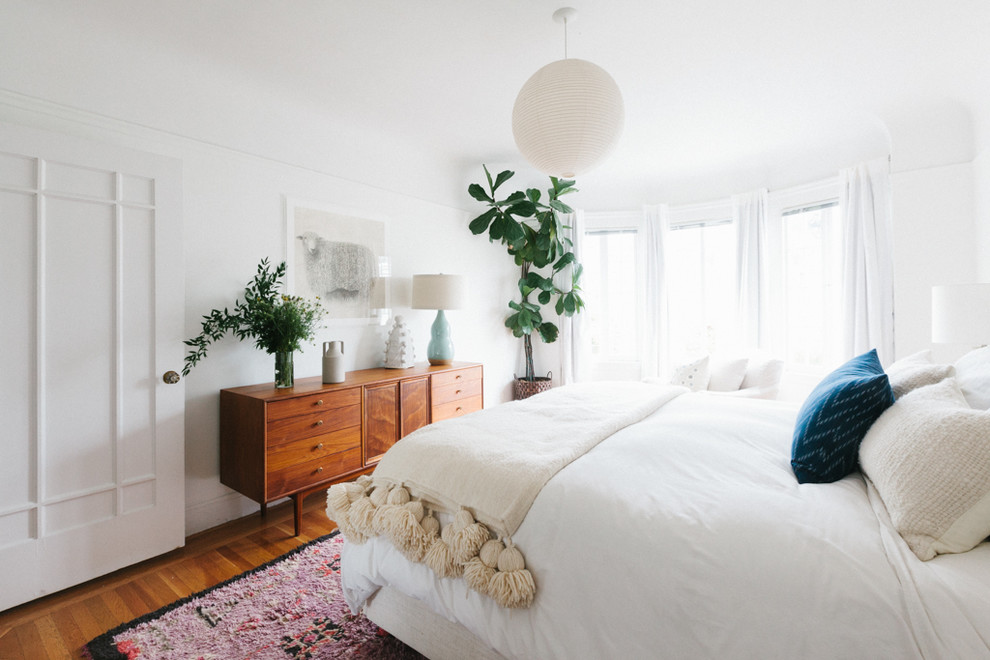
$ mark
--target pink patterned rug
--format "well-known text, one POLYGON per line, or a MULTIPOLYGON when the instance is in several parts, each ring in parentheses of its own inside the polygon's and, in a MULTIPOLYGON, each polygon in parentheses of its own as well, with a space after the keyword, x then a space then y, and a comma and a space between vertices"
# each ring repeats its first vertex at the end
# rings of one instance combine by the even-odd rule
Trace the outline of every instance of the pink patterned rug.
POLYGON ((335 531, 260 567, 107 632, 88 643, 82 652, 94 660, 184 660, 200 659, 311 660, 338 658, 371 659, 413 659, 421 656, 361 615, 352 615, 342 597, 339 573, 341 538, 335 531))

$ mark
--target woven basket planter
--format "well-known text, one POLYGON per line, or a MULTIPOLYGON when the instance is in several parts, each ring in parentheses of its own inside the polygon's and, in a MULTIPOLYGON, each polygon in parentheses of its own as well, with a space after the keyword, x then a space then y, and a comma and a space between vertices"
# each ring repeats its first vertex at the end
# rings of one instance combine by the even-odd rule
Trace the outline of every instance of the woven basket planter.
POLYGON ((552 374, 545 377, 535 377, 533 381, 517 378, 514 382, 514 399, 517 400, 525 399, 536 394, 549 390, 552 386, 552 374))

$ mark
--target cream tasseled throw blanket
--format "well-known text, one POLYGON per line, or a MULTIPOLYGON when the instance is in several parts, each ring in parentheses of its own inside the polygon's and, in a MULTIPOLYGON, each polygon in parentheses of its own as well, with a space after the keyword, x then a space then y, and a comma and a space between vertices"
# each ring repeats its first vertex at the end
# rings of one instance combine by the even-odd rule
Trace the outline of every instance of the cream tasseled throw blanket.
POLYGON ((531 603, 536 587, 522 557, 510 540, 545 483, 557 472, 615 432, 646 417, 686 389, 631 382, 627 383, 590 383, 557 388, 522 401, 499 405, 473 414, 429 425, 402 439, 386 453, 371 477, 361 477, 355 482, 332 486, 328 493, 328 514, 348 540, 362 544, 367 536, 386 535, 409 559, 426 563, 441 577, 463 576, 474 590, 487 594, 504 607, 525 607, 531 603), (442 529, 432 512, 455 513, 453 522, 442 529))

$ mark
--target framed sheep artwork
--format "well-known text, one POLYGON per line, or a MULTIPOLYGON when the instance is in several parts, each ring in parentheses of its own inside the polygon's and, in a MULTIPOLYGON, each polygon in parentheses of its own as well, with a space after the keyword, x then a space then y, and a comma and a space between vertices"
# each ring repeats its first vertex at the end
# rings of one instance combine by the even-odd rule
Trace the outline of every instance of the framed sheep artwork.
POLYGON ((328 311, 328 322, 379 323, 382 309, 388 306, 383 299, 384 287, 379 285, 388 274, 389 263, 386 253, 386 224, 382 221, 363 217, 357 213, 320 204, 286 198, 287 237, 286 282, 290 293, 309 298, 318 297, 328 311))

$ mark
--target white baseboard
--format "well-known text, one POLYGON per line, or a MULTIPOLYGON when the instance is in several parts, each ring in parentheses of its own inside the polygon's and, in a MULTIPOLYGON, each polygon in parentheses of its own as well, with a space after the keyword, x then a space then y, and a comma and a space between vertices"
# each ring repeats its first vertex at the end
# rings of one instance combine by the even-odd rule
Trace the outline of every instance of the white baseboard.
POLYGON ((236 492, 230 492, 208 501, 198 503, 187 507, 185 513, 185 529, 187 537, 191 535, 219 525, 257 512, 260 505, 236 492))

